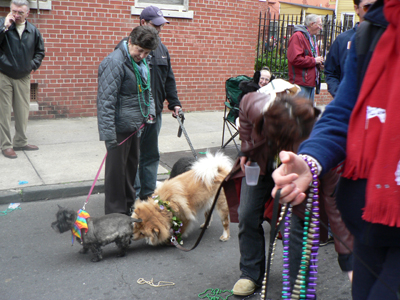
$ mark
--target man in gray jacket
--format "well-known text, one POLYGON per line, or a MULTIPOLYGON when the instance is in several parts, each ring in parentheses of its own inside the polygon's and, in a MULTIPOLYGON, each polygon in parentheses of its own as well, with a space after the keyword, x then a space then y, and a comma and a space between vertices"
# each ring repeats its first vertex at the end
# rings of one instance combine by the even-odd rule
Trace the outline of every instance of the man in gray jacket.
MULTIPOLYGON (((139 171, 136 177, 135 188, 137 195, 144 200, 154 192, 156 185, 158 168, 160 157, 158 145, 158 138, 162 123, 162 112, 165 99, 168 101, 168 108, 173 111, 172 116, 177 117, 181 104, 178 98, 176 84, 174 74, 172 70, 168 49, 160 41, 158 48, 152 51, 149 56, 152 82, 151 83, 151 91, 155 102, 156 110, 156 124, 146 126, 140 142, 140 152, 139 171)), ((154 6, 149 6, 144 9, 140 16, 140 25, 153 27, 160 33, 165 23, 170 23, 164 18, 160 9, 154 6)))
POLYGON ((108 153, 105 164, 105 214, 116 213, 130 214, 130 209, 134 202, 136 194, 133 186, 137 170, 139 154, 139 132, 150 116, 155 116, 154 102, 150 90, 151 77, 146 58, 150 52, 158 47, 158 33, 154 28, 139 26, 133 29, 127 41, 121 42, 112 53, 107 56, 100 64, 98 74, 97 113, 100 139, 105 142, 108 153))
POLYGON ((0 141, 3 155, 8 158, 15 159, 17 155, 14 150, 38 150, 38 146, 28 145, 26 132, 29 115, 30 93, 30 73, 38 69, 45 55, 44 42, 39 30, 31 23, 26 20, 30 12, 28 0, 12 0, 10 7, 11 12, 4 18, 0 19, 0 141), (12 141, 10 127, 11 129, 11 109, 13 109, 15 122, 15 135, 12 141))

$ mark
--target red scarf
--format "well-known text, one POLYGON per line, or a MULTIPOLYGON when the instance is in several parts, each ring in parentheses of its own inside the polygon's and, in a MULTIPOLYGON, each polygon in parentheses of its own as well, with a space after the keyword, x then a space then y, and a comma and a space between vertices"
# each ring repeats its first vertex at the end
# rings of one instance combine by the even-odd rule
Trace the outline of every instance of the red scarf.
POLYGON ((366 204, 363 215, 363 219, 372 223, 378 223, 390 226, 400 227, 400 0, 385 0, 384 13, 389 25, 377 44, 366 73, 358 99, 350 119, 347 143, 347 154, 343 176, 354 180, 359 179, 368 179, 366 193, 366 204))

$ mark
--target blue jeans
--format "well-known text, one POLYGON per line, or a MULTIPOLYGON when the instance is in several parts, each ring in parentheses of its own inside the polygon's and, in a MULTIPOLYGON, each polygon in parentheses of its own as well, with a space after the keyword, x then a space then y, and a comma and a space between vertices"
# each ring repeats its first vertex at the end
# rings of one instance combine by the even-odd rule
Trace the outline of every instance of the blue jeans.
POLYGON ((301 90, 298 95, 298 96, 303 97, 309 99, 313 102, 313 106, 314 104, 314 93, 315 89, 314 87, 300 86, 299 86, 301 90))
POLYGON ((160 157, 158 143, 158 137, 160 132, 162 121, 162 113, 156 115, 156 123, 154 124, 144 126, 144 131, 140 138, 140 151, 139 166, 138 171, 136 175, 134 186, 136 193, 137 197, 143 198, 152 194, 156 188, 157 174, 159 163, 160 157))
POLYGON ((249 279, 253 281, 256 285, 261 286, 265 271, 266 262, 265 253, 265 242, 262 224, 264 220, 263 216, 265 203, 269 199, 274 183, 270 175, 260 175, 257 186, 248 186, 244 176, 242 180, 240 200, 240 205, 238 210, 239 218, 239 234, 240 262, 241 278, 249 279))

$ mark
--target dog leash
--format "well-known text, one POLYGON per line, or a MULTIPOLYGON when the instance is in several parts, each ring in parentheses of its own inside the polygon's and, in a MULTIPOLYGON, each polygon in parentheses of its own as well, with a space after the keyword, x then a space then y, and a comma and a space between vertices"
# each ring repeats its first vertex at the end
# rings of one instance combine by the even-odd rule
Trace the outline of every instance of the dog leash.
POLYGON ((195 249, 199 244, 210 222, 212 215, 212 213, 215 207, 222 188, 225 181, 224 179, 220 185, 218 189, 214 199, 208 215, 205 222, 200 234, 194 245, 189 249, 186 248, 180 245, 176 239, 176 237, 171 234, 172 236, 170 240, 173 245, 180 250, 187 252, 188 252, 195 249))
POLYGON ((196 160, 198 159, 197 155, 186 131, 183 125, 185 119, 184 114, 181 108, 180 108, 178 112, 178 114, 177 119, 180 127, 179 127, 177 136, 180 137, 181 137, 182 133, 183 132, 191 150, 196 160))
POLYGON ((228 180, 232 178, 230 177, 237 172, 240 168, 240 164, 239 166, 233 168, 231 171, 224 179, 221 183, 217 191, 207 217, 205 221, 204 225, 198 238, 192 248, 188 249, 181 246, 177 241, 174 235, 173 234, 173 230, 170 229, 171 234, 171 238, 170 241, 174 246, 180 250, 187 252, 188 252, 195 249, 199 244, 211 220, 213 211, 216 205, 216 203, 221 191, 225 184, 228 184, 228 180))
POLYGON ((263 299, 267 299, 267 293, 268 289, 267 288, 269 280, 270 270, 270 269, 272 262, 272 258, 274 251, 274 244, 276 240, 278 234, 282 227, 283 221, 287 214, 288 210, 289 209, 286 209, 281 219, 278 224, 278 225, 275 226, 278 220, 279 208, 279 203, 281 191, 279 188, 274 198, 272 218, 271 222, 270 239, 268 255, 267 262, 267 266, 265 274, 263 283, 263 287, 261 291, 265 295, 263 299))
MULTIPOLYGON (((106 159, 108 152, 109 151, 107 151, 103 159, 99 169, 96 175, 93 183, 87 197, 82 209, 83 210, 85 210, 85 207, 88 202, 93 190, 96 183, 99 177, 101 171, 106 159)), ((134 132, 124 140, 120 143, 117 145, 119 146, 126 142, 126 141, 134 135, 139 131, 145 126, 145 123, 143 123, 139 128, 139 129, 134 132)))

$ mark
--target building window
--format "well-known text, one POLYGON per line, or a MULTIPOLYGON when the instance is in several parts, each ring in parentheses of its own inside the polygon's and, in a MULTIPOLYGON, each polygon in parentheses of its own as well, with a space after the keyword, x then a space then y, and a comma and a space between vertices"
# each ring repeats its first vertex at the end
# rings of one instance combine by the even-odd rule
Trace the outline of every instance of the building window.
POLYGON ((140 14, 144 8, 151 5, 156 6, 161 9, 165 17, 193 19, 193 11, 189 11, 189 0, 135 0, 135 5, 131 9, 131 14, 134 15, 140 15, 140 14))
POLYGON ((38 83, 31 83, 30 86, 30 101, 33 102, 37 102, 38 100, 38 83))
POLYGON ((342 14, 342 24, 343 31, 353 28, 355 23, 355 14, 353 13, 345 13, 347 14, 342 14))
MULTIPOLYGON (((52 1, 50 0, 39 0, 41 1, 33 0, 29 0, 31 10, 35 10, 37 9, 37 5, 39 2, 39 9, 42 10, 51 10, 52 5, 52 1)), ((0 7, 10 7, 10 0, 0 0, 0 7)))

